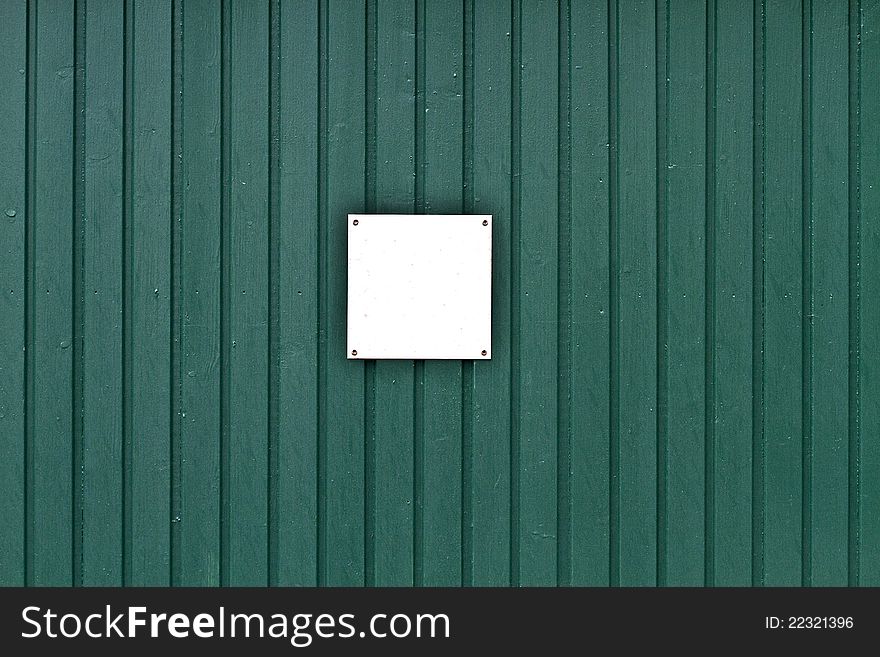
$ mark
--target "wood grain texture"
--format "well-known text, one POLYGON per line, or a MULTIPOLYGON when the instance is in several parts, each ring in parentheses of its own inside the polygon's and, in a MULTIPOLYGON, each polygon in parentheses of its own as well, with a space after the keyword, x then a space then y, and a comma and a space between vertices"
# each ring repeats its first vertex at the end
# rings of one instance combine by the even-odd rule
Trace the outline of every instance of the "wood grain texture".
POLYGON ((848 76, 848 15, 844 4, 812 2, 809 22, 811 33, 809 151, 810 214, 812 266, 811 270, 812 374, 808 408, 812 431, 810 478, 807 484, 810 497, 809 554, 809 583, 814 586, 845 586, 848 581, 848 467, 849 331, 848 138, 848 90, 835 82, 848 76))
POLYGON ((28 70, 31 59, 28 52, 29 12, 26 1, 6 3, 0 9, 0 32, 9 49, 0 68, 0 88, 4 89, 4 102, 0 110, 0 119, 6 127, 0 136, 0 238, 3 244, 0 262, 0 449, 5 456, 0 467, 0 548, 5 557, 0 566, 0 586, 24 585, 26 581, 26 529, 28 521, 26 507, 26 391, 25 387, 26 337, 26 262, 28 210, 27 200, 30 146, 27 142, 29 120, 28 113, 28 70))
POLYGON ((707 172, 707 154, 713 147, 715 117, 710 75, 714 78, 714 2, 703 12, 686 3, 670 1, 666 9, 664 29, 656 32, 665 42, 665 72, 658 71, 660 93, 665 96, 662 106, 658 98, 658 112, 665 112, 665 128, 659 127, 665 157, 658 157, 658 176, 661 183, 658 234, 658 308, 660 329, 658 396, 661 459, 659 504, 662 508, 660 582, 673 586, 703 585, 712 552, 706 529, 711 529, 713 485, 711 456, 714 452, 714 376, 711 332, 714 321, 715 279, 708 274, 715 260, 714 194, 708 193, 707 186, 713 182, 714 167, 707 172), (703 125, 695 125, 693 114, 707 117, 703 125), (705 62, 691 55, 696 51, 708 53, 705 62))
POLYGON ((617 6, 617 37, 616 160, 616 220, 613 229, 616 289, 613 298, 616 333, 611 349, 616 351, 616 395, 612 402, 612 413, 616 414, 617 468, 612 474, 619 494, 616 522, 619 528, 617 573, 612 572, 612 583, 623 585, 655 585, 657 581, 657 254, 656 142, 655 15, 647 2, 619 2, 617 6))
POLYGON ((123 172, 125 28, 125 7, 122 3, 100 0, 86 4, 84 18, 85 68, 83 100, 85 110, 83 184, 84 188, 82 260, 83 264, 82 355, 82 468, 75 488, 82 497, 82 562, 81 583, 85 585, 121 585, 123 581, 124 490, 126 474, 124 467, 124 404, 132 401, 124 399, 123 318, 123 209, 124 179, 123 172))
POLYGON ((218 585, 220 581, 220 380, 221 133, 220 129, 221 39, 221 7, 213 2, 186 2, 178 9, 180 23, 178 29, 179 49, 175 51, 175 72, 186 94, 186 103, 177 95, 173 98, 178 111, 176 133, 180 174, 175 191, 180 213, 176 216, 175 289, 179 310, 175 329, 178 367, 175 449, 174 454, 176 504, 173 514, 173 583, 177 585, 218 585))
POLYGON ((47 12, 45 6, 32 4, 29 8, 31 33, 28 68, 29 84, 29 113, 28 204, 30 216, 26 216, 28 237, 26 274, 29 278, 26 324, 29 344, 25 347, 27 374, 28 478, 26 496, 28 503, 28 582, 39 585, 69 585, 75 576, 72 560, 73 523, 72 442, 74 415, 72 383, 73 343, 73 229, 73 174, 71 165, 74 148, 73 138, 74 80, 72 3, 47 12), (46 130, 39 138, 41 125, 46 130))
POLYGON ((880 9, 878 1, 761 0, 558 2, 547 0, 317 0, 11 0, 0 7, 6 55, 0 69, 0 251, 0 551, 0 585, 520 585, 873 585, 880 582, 880 362, 871 340, 880 332, 879 187, 880 9), (349 361, 345 354, 347 218, 349 212, 484 213, 493 214, 493 358, 489 361, 349 361))
POLYGON ((230 585, 265 585, 268 581, 268 535, 267 531, 268 475, 268 174, 268 3, 230 2, 224 8, 228 27, 224 94, 229 115, 223 119, 228 129, 224 151, 226 166, 223 179, 228 204, 222 237, 221 274, 223 312, 225 319, 221 350, 226 386, 221 399, 224 424, 223 498, 223 531, 226 538, 221 574, 223 582, 230 585), (250 29, 251 25, 262 26, 259 30, 250 29))
POLYGON ((273 250, 274 302, 273 310, 273 359, 274 367, 272 401, 275 406, 273 483, 271 583, 281 585, 315 585, 317 581, 317 494, 318 274, 318 191, 317 148, 318 109, 315 101, 318 89, 318 6, 285 1, 277 5, 277 59, 276 64, 277 106, 273 108, 277 158, 270 169, 276 202, 272 214, 270 246, 273 250))
POLYGON ((557 106, 558 88, 546 81, 558 78, 558 2, 522 3, 519 19, 519 75, 513 81, 520 87, 518 114, 518 162, 513 163, 520 175, 515 183, 518 214, 514 218, 514 290, 512 300, 516 307, 512 328, 517 337, 512 366, 516 376, 516 386, 513 390, 517 484, 512 492, 517 513, 514 551, 518 562, 512 571, 513 583, 520 585, 550 585, 556 583, 557 535, 557 430, 557 336, 556 325, 557 302, 558 144, 557 106))
POLYGON ((125 396, 131 401, 126 406, 126 478, 125 581, 138 586, 168 586, 171 545, 170 539, 171 489, 170 482, 171 366, 171 161, 171 55, 172 5, 168 2, 132 1, 127 7, 126 97, 125 172, 125 325, 125 396), (157 381, 169 383, 158 387, 157 381))
POLYGON ((609 582, 609 385, 595 385, 596 381, 607 382, 609 374, 609 139, 609 43, 607 6, 596 3, 572 3, 570 19, 570 151, 570 222, 568 264, 560 257, 560 268, 569 267, 569 299, 560 298, 559 303, 570 303, 570 324, 569 345, 560 344, 560 349, 569 348, 570 369, 559 373, 568 380, 569 484, 568 508, 561 507, 559 513, 570 536, 569 563, 560 558, 560 584, 607 586, 609 582))
POLYGON ((803 299, 804 282, 802 269, 804 216, 802 195, 803 137, 802 111, 801 4, 768 0, 766 8, 766 57, 764 197, 765 221, 764 321, 765 326, 764 387, 764 468, 765 472, 764 582, 769 585, 800 585, 802 576, 802 465, 804 438, 803 299))
POLYGON ((857 174, 858 193, 851 200, 850 212, 855 214, 855 234, 850 237, 855 252, 850 259, 850 266, 856 268, 856 304, 855 325, 850 327, 850 340, 855 342, 857 375, 854 408, 858 425, 855 448, 859 451, 854 470, 851 465, 850 476, 856 478, 855 495, 849 499, 856 504, 856 514, 849 517, 857 525, 849 540, 855 542, 857 584, 868 586, 880 586, 880 479, 877 472, 880 467, 880 445, 875 438, 880 430, 880 406, 875 401, 880 393, 880 353, 871 347, 871 340, 880 330, 880 305, 875 302, 880 292, 880 262, 873 255, 880 246, 880 225, 874 219, 880 212, 880 186, 875 182, 880 174, 880 125, 866 118, 880 110, 880 76, 875 74, 880 68, 880 4, 875 0, 862 0, 855 5, 857 13, 849 31, 850 57, 856 59, 855 72, 851 66, 850 102, 856 102, 856 113, 850 112, 850 118, 856 122, 850 129, 850 176, 857 174))
POLYGON ((708 416, 714 426, 714 461, 710 464, 714 485, 713 507, 714 523, 705 538, 713 542, 713 562, 705 574, 716 586, 746 586, 752 582, 752 455, 753 353, 754 327, 753 212, 756 191, 753 187, 754 126, 753 121, 755 67, 762 64, 742 55, 742 42, 754 44, 754 7, 743 4, 715 2, 714 57, 714 154, 706 164, 715 170, 712 181, 714 236, 714 267, 706 270, 714 285, 713 345, 712 350, 714 381, 713 412, 708 416))

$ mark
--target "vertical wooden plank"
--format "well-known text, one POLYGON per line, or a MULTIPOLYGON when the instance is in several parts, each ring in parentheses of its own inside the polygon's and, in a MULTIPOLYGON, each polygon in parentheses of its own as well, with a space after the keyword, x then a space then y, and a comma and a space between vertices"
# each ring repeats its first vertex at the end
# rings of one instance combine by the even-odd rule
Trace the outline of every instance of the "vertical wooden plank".
POLYGON ((880 251, 880 183, 880 124, 871 118, 880 115, 880 77, 876 74, 880 67, 880 4, 875 0, 860 0, 860 36, 851 34, 849 39, 860 39, 857 88, 860 117, 856 134, 858 141, 859 188, 858 227, 859 238, 857 262, 858 270, 858 378, 858 407, 860 415, 858 478, 858 584, 865 586, 880 586, 880 463, 880 405, 876 400, 880 399, 880 350, 876 349, 874 339, 880 332, 880 262, 876 256, 880 251))
POLYGON ((557 345, 556 368, 557 372, 556 403, 557 458, 556 469, 556 525, 556 586, 570 586, 572 563, 571 509, 573 428, 571 424, 572 338, 572 239, 572 183, 571 179, 572 159, 571 109, 572 90, 571 71, 572 56, 571 35, 572 31, 570 2, 560 4, 558 11, 557 80, 557 129, 558 133, 557 176, 557 299, 556 312, 557 345))
POLYGON ((618 401, 616 410, 618 438, 619 534, 619 585, 654 585, 656 581, 657 476, 656 411, 657 358, 656 239, 656 155, 655 16, 651 2, 620 2, 617 7, 618 118, 617 129, 617 206, 616 210, 617 270, 611 274, 617 279, 617 359, 618 401))
POLYGON ((571 188, 571 340, 570 405, 571 415, 570 504, 571 562, 569 576, 571 585, 601 586, 609 584, 609 401, 607 381, 609 372, 608 251, 609 191, 608 184, 608 10, 606 4, 573 2, 571 6, 571 168, 570 172, 571 188))
POLYGON ((29 181, 28 272, 31 282, 28 304, 28 394, 29 474, 27 507, 30 515, 28 531, 30 570, 27 583, 37 585, 69 585, 73 578, 72 549, 72 456, 73 398, 71 373, 73 330, 72 310, 73 186, 73 4, 51 8, 35 4, 29 9, 32 17, 30 80, 31 177, 29 181))
POLYGON ((0 231, 0 241, 3 245, 0 260, 0 450, 4 455, 0 467, 0 550, 4 557, 0 565, 0 586, 21 586, 25 584, 25 387, 25 275, 26 222, 30 220, 26 203, 27 181, 26 156, 29 146, 26 142, 28 119, 27 78, 29 29, 27 1, 3 3, 0 9, 0 42, 6 44, 6 54, 0 66, 0 86, 4 91, 3 104, 0 108, 0 121, 5 127, 0 136, 0 231))
MULTIPOLYGON (((431 586, 452 586, 461 583, 461 525, 462 363, 458 361, 434 361, 425 361, 423 395, 424 400, 423 451, 421 486, 421 550, 422 572, 419 584, 431 586)), ((424 117, 423 168, 416 173, 423 181, 424 211, 428 213, 458 213, 462 211, 463 103, 463 3, 425 3, 423 48, 418 56, 424 57, 423 106, 419 115, 424 117)))
POLYGON ((469 465, 463 495, 465 509, 464 560, 465 584, 497 587, 509 583, 510 535, 510 452, 511 282, 511 177, 511 2, 494 1, 473 3, 473 178, 474 212, 493 215, 493 255, 492 360, 473 362, 473 379, 464 383, 472 392, 471 426, 472 437, 464 458, 469 465))
POLYGON ((814 430, 812 411, 814 407, 813 338, 814 317, 813 258, 813 243, 814 229, 811 209, 813 202, 812 173, 812 136, 811 131, 813 106, 812 55, 813 42, 812 19, 812 0, 803 0, 802 6, 801 51, 801 123, 802 127, 801 148, 802 171, 801 176, 802 243, 801 269, 802 365, 801 386, 802 450, 801 501, 801 582, 803 586, 812 586, 812 479, 814 430))
POLYGON ((801 583, 802 465, 802 255, 802 155, 800 146, 802 137, 801 104, 802 77, 801 64, 801 4, 768 0, 766 8, 766 37, 765 246, 765 324, 766 328, 764 384, 765 390, 765 539, 764 550, 765 584, 797 586, 801 583))
POLYGON ((278 163, 273 172, 279 188, 278 215, 272 218, 272 244, 278 255, 274 263, 277 279, 277 350, 274 356, 277 369, 275 400, 277 407, 277 469, 273 472, 275 512, 273 530, 276 547, 272 560, 272 583, 280 585, 315 585, 317 581, 316 545, 317 535, 316 479, 317 469, 317 347, 318 269, 317 174, 318 16, 317 5, 283 0, 279 6, 279 105, 275 110, 279 126, 278 163))
POLYGON ((223 371, 226 381, 225 411, 228 488, 225 492, 224 529, 224 585, 265 585, 268 581, 268 538, 267 534, 268 502, 268 265, 268 3, 237 0, 229 4, 229 53, 228 124, 229 165, 224 183, 229 186, 229 232, 223 235, 225 263, 228 333, 224 335, 228 358, 223 371))
POLYGON ((516 219, 518 239, 515 244, 518 276, 513 302, 519 306, 519 350, 513 356, 519 360, 519 388, 514 392, 518 401, 519 487, 513 494, 518 496, 519 520, 518 542, 519 570, 513 574, 519 585, 550 585, 556 583, 557 531, 557 492, 556 488, 557 442, 557 361, 557 321, 558 121, 558 2, 523 2, 521 18, 520 145, 521 152, 520 213, 516 219))
POLYGON ((665 74, 666 102, 666 156, 661 173, 665 178, 665 241, 658 245, 666 286, 661 291, 661 317, 667 342, 660 347, 666 358, 659 385, 666 389, 666 406, 664 410, 665 454, 665 579, 664 584, 674 586, 702 585, 704 581, 704 553, 706 546, 704 523, 707 486, 705 471, 707 429, 705 412, 714 413, 714 400, 707 397, 706 359, 715 345, 707 342, 706 322, 714 312, 707 290, 706 266, 715 244, 707 244, 707 230, 715 216, 707 216, 708 207, 706 157, 708 128, 715 118, 713 107, 706 107, 707 60, 696 54, 714 50, 714 43, 707 43, 707 8, 676 0, 668 2, 666 42, 667 66, 665 74))
POLYGON ((848 360, 848 503, 847 541, 848 585, 859 586, 859 516, 860 410, 859 406, 860 376, 860 333, 859 320, 860 304, 859 291, 860 267, 859 263, 860 249, 859 203, 860 183, 859 169, 860 165, 859 129, 860 125, 861 3, 857 0, 848 4, 848 23, 847 92, 848 140, 847 158, 848 176, 848 288, 847 292, 849 312, 847 336, 849 345, 848 360))
MULTIPOLYGON (((374 406, 375 496, 373 551, 375 585, 413 585, 414 383, 414 363, 410 361, 376 361, 374 406)), ((380 213, 409 213, 414 209, 415 80, 415 4, 404 0, 379 0, 377 4, 376 211, 380 213)))
POLYGON ((82 568, 82 583, 86 585, 122 585, 123 489, 123 376, 122 347, 123 166, 124 4, 105 0, 88 3, 85 12, 85 177, 83 269, 84 302, 83 357, 82 568))
POLYGON ((846 119, 848 107, 848 11, 843 3, 813 2, 810 25, 812 33, 811 62, 811 149, 812 203, 809 209, 813 225, 812 264, 812 401, 811 528, 810 583, 815 586, 846 586, 848 579, 847 559, 848 477, 848 354, 849 348, 848 259, 848 123, 846 119))
POLYGON ((714 351, 714 532, 711 537, 714 544, 714 571, 708 574, 717 586, 745 586, 751 584, 752 406, 752 303, 752 212, 754 193, 752 182, 753 106, 753 61, 743 57, 743 46, 753 40, 754 7, 745 3, 717 2, 716 7, 715 48, 715 122, 714 175, 715 268, 707 272, 715 280, 714 351))
POLYGON ((169 584, 170 532, 170 353, 171 153, 171 1, 136 0, 129 8, 131 54, 129 86, 131 163, 128 196, 131 203, 127 265, 130 284, 127 290, 129 365, 129 433, 126 449, 129 455, 127 524, 128 530, 126 583, 142 586, 160 586, 169 584))
POLYGON ((324 177, 321 186, 321 238, 320 334, 321 338, 319 408, 320 435, 319 488, 319 583, 326 585, 363 585, 364 579, 364 368, 363 362, 347 360, 345 333, 346 275, 339 263, 346 261, 347 213, 364 206, 364 94, 365 13, 362 4, 351 0, 327 0, 318 12, 321 17, 322 79, 322 99, 320 167, 324 177))
POLYGON ((764 385, 766 329, 765 257, 766 237, 765 205, 766 151, 765 147, 766 125, 766 0, 756 1, 754 6, 753 27, 753 128, 752 159, 753 172, 752 243, 752 480, 751 518, 752 522, 752 586, 764 584, 764 528, 766 520, 765 489, 765 389, 764 385))
POLYGON ((221 7, 215 1, 182 2, 182 43, 176 56, 182 59, 182 81, 180 142, 181 180, 179 184, 181 215, 177 218, 179 274, 175 284, 180 306, 179 323, 179 431, 175 462, 178 484, 178 506, 172 519, 174 527, 174 585, 208 586, 220 583, 220 444, 219 440, 220 418, 220 214, 221 182, 220 155, 221 7))

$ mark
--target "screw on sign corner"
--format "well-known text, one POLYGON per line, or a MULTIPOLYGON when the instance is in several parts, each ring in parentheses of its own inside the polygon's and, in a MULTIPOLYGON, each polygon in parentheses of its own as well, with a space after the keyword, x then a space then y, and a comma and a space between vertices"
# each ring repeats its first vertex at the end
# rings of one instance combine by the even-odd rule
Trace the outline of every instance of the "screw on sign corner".
POLYGON ((357 356, 357 350, 352 350, 351 353, 352 356, 357 356))
POLYGON ((359 224, 359 220, 356 219, 352 221, 353 225, 357 226, 359 224))
POLYGON ((483 227, 484 226, 488 226, 489 221, 484 219, 482 222, 483 227))
POLYGON ((481 351, 481 355, 485 357, 486 355, 487 357, 487 349, 486 351, 485 349, 481 351))

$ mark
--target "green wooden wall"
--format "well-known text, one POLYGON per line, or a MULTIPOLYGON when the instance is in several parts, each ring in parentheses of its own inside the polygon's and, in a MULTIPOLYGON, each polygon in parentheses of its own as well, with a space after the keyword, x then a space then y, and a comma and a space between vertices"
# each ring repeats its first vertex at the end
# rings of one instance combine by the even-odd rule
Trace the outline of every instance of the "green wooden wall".
POLYGON ((36 585, 608 585, 880 585, 880 2, 876 0, 608 0, 367 0, 1 0, 0 5, 0 505, 0 583, 36 585), (348 362, 345 352, 345 214, 372 211, 494 214, 493 360, 348 362))

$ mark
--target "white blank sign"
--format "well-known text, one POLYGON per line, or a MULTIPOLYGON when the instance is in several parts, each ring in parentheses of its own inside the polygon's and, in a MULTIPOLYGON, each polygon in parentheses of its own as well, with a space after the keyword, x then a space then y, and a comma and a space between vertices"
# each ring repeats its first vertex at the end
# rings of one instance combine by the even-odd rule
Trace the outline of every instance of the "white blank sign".
POLYGON ((348 359, 491 359, 491 215, 377 215, 349 214, 348 219, 348 274, 347 345, 348 359))

